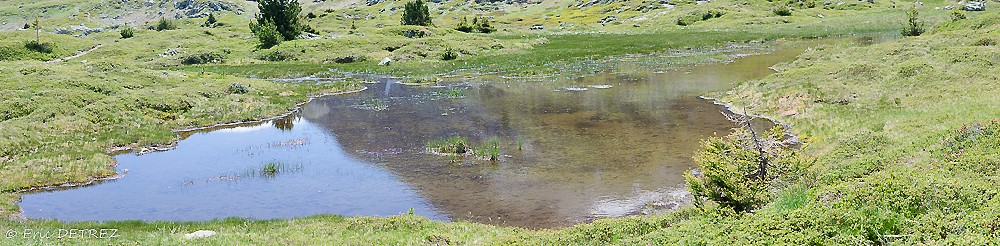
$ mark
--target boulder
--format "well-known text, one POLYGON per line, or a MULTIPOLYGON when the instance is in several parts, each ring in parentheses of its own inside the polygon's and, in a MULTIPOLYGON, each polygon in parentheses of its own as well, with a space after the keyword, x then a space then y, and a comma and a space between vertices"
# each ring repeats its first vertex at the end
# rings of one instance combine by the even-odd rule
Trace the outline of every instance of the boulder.
POLYGON ((316 34, 310 33, 302 33, 295 38, 300 39, 316 39, 321 37, 321 36, 316 34))
POLYGON ((378 65, 381 66, 388 66, 392 61, 392 59, 388 57, 386 57, 380 61, 378 65))
POLYGON ((968 11, 986 11, 985 2, 980 2, 970 1, 961 9, 968 11))

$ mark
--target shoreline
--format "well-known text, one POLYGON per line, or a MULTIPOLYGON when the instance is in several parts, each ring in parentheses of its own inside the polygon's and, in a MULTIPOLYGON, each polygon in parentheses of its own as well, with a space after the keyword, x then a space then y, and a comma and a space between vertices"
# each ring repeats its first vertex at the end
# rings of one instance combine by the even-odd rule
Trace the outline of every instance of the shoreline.
MULTIPOLYGON (((296 103, 293 109, 279 115, 267 117, 255 120, 222 123, 205 126, 173 130, 177 138, 170 143, 165 145, 151 145, 141 147, 135 144, 131 144, 125 146, 106 148, 106 154, 113 156, 133 151, 139 148, 140 154, 175 149, 181 139, 179 133, 197 131, 221 127, 264 122, 288 116, 299 111, 303 105, 307 104, 318 98, 362 92, 368 89, 368 87, 363 87, 360 89, 337 92, 328 92, 311 95, 304 102, 296 103)), ((50 185, 28 187, 15 190, 8 192, 14 194, 19 194, 41 191, 55 190, 87 186, 118 179, 125 176, 116 172, 116 174, 102 177, 92 177, 84 181, 78 182, 69 182, 50 185)), ((18 206, 18 212, 7 215, 16 221, 25 221, 27 218, 23 216, 24 210, 18 206)), ((117 160, 111 165, 112 171, 117 167, 117 160)), ((15 204, 21 202, 19 197, 15 204)))

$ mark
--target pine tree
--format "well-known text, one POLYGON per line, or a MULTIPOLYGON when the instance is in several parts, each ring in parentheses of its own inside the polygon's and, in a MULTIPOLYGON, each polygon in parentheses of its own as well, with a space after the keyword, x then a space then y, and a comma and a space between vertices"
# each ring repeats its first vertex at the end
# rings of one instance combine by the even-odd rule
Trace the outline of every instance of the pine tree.
POLYGON ((403 25, 417 25, 426 26, 431 25, 431 19, 428 8, 425 3, 421 0, 417 0, 415 1, 406 3, 404 7, 404 12, 401 21, 403 25))
POLYGON ((256 23, 251 22, 251 30, 268 30, 259 26, 265 23, 272 23, 283 38, 285 40, 294 40, 298 35, 302 33, 303 29, 298 16, 301 11, 301 7, 297 0, 258 0, 258 7, 261 13, 256 16, 256 23))
POLYGON ((217 20, 213 13, 210 13, 210 14, 204 25, 206 27, 213 27, 217 22, 217 20))
POLYGON ((40 32, 41 28, 39 19, 40 18, 36 17, 32 25, 34 29, 36 32, 36 38, 35 43, 40 43, 40 32))

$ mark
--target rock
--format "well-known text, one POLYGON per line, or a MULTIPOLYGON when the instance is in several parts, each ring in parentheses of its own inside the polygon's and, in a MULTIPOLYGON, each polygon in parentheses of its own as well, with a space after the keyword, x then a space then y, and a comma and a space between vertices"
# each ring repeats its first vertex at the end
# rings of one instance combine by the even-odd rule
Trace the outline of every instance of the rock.
POLYGON ((321 37, 321 36, 316 34, 310 33, 302 33, 295 38, 300 39, 316 39, 321 37))
POLYGON ((954 6, 950 5, 948 5, 943 8, 946 10, 950 10, 954 9, 954 6))
POLYGON ((179 54, 179 51, 175 49, 169 49, 160 55, 162 56, 160 57, 166 57, 173 56, 179 54))
POLYGON ((544 28, 544 26, 540 25, 535 25, 531 27, 530 26, 529 30, 543 30, 544 28))
POLYGON ((184 235, 184 239, 190 240, 193 239, 208 237, 216 235, 217 233, 213 231, 209 230, 200 230, 195 232, 187 234, 184 235))
POLYGON ((607 23, 609 22, 613 22, 618 20, 618 17, 614 16, 607 16, 603 18, 598 20, 597 22, 601 24, 607 23))
POLYGON ((392 61, 392 59, 388 57, 386 57, 380 61, 378 65, 381 66, 388 66, 392 61))
POLYGON ((986 10, 985 6, 985 2, 980 2, 970 1, 961 9, 968 11, 984 11, 986 10))

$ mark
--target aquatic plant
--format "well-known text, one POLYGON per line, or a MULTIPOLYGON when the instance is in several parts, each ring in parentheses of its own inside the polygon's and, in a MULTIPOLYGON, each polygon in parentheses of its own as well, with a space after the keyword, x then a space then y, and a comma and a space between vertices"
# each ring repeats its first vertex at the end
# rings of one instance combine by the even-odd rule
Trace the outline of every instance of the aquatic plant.
POLYGON ((378 111, 382 111, 388 109, 388 105, 376 98, 370 98, 362 104, 362 108, 378 112, 378 111))
POLYGON ((260 167, 260 171, 259 171, 261 175, 266 176, 272 176, 276 175, 279 171, 279 167, 281 164, 274 162, 270 162, 260 167))
POLYGON ((445 94, 448 98, 453 99, 460 98, 464 97, 464 92, 460 91, 462 90, 454 89, 454 88, 446 91, 445 94))
POLYGON ((430 141, 426 144, 426 148, 432 153, 454 155, 463 155, 471 151, 468 142, 466 138, 459 136, 453 136, 448 138, 430 141))
POLYGON ((522 137, 518 136, 516 142, 517 142, 518 150, 523 150, 523 147, 524 141, 522 137))
POLYGON ((481 145, 473 149, 473 152, 477 158, 483 159, 491 161, 498 161, 500 154, 500 137, 495 136, 485 139, 481 145))

